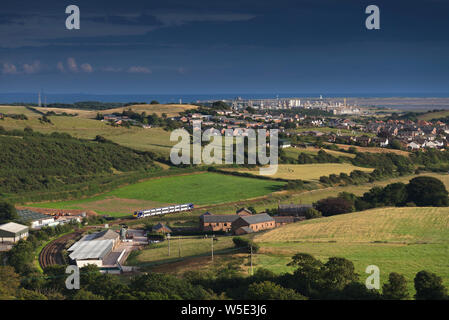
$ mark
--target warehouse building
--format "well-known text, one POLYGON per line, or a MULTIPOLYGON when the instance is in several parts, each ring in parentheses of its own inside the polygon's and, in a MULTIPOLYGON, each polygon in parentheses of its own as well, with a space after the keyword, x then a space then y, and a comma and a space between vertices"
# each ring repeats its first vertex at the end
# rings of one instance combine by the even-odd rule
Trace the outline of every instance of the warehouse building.
POLYGON ((0 243, 15 243, 22 239, 26 239, 27 238, 29 233, 29 229, 27 226, 19 224, 12 222, 11 222, 1 225, 0 226, 0 243))
POLYGON ((70 259, 79 267, 83 267, 90 264, 94 264, 101 268, 109 264, 108 257, 111 253, 120 243, 120 234, 109 229, 104 231, 86 235, 68 249, 70 259))

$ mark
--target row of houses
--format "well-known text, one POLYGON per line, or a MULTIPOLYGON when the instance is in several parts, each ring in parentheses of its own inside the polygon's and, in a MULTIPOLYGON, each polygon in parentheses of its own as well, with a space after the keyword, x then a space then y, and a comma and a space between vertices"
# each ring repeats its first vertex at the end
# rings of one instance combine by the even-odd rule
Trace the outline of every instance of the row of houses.
POLYGON ((217 215, 207 212, 199 217, 199 227, 202 232, 231 232, 236 235, 240 235, 272 229, 286 224, 296 222, 304 219, 304 212, 313 206, 309 205, 291 205, 278 205, 279 216, 271 216, 265 213, 255 214, 244 208, 239 210, 233 215, 217 215))

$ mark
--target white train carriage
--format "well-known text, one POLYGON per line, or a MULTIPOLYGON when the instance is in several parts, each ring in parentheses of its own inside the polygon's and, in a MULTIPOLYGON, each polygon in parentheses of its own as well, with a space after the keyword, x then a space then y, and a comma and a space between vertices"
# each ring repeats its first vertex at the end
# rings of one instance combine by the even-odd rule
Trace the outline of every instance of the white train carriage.
POLYGON ((155 208, 144 210, 134 212, 133 216, 136 218, 142 218, 159 215, 163 215, 165 214, 179 212, 192 210, 195 206, 191 203, 187 203, 187 204, 174 205, 165 207, 155 208))

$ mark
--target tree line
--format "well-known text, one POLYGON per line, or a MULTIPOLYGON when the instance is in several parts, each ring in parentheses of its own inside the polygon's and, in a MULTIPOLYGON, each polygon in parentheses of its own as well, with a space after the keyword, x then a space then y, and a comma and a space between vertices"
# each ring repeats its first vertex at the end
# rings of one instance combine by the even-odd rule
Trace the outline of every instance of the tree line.
POLYGON ((413 297, 409 294, 406 277, 394 272, 389 274, 388 281, 382 286, 382 290, 369 289, 361 282, 360 275, 356 273, 353 261, 339 257, 330 257, 325 263, 306 253, 299 253, 294 255, 288 266, 293 267, 295 271, 280 274, 276 274, 264 268, 257 269, 254 275, 246 276, 242 274, 237 262, 231 262, 218 266, 217 270, 197 271, 188 271, 179 276, 151 272, 133 276, 127 281, 122 281, 119 277, 108 274, 102 274, 96 265, 89 265, 80 269, 80 290, 67 290, 65 284, 66 275, 65 272, 66 266, 56 265, 45 268, 43 276, 22 277, 21 271, 9 266, 0 266, 0 298, 18 299, 101 300, 204 300, 231 299, 274 300, 341 299, 346 300, 398 300, 414 298, 418 300, 441 300, 448 299, 447 290, 439 276, 426 270, 419 271, 413 280, 416 293, 413 297))

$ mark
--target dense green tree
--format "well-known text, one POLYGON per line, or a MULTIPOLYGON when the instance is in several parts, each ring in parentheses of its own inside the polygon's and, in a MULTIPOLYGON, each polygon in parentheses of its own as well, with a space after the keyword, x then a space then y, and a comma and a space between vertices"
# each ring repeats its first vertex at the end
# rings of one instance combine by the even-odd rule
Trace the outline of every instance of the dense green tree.
POLYGON ((314 206, 317 210, 321 212, 323 216, 330 216, 335 215, 352 212, 353 210, 353 204, 349 201, 343 198, 335 197, 336 198, 331 197, 317 201, 314 206))
POLYGON ((82 289, 79 290, 78 289, 74 295, 73 295, 72 299, 75 300, 104 300, 104 298, 102 296, 94 294, 92 292, 82 289))
POLYGON ((269 281, 263 281, 265 282, 255 283, 249 285, 247 295, 247 299, 254 300, 305 300, 306 298, 298 293, 291 289, 284 288, 279 285, 269 281))
POLYGON ((439 179, 432 177, 422 176, 411 179, 407 186, 408 200, 410 202, 414 202, 418 206, 448 206, 449 202, 448 193, 443 183, 439 179))
POLYGON ((9 266, 0 266, 0 300, 13 299, 16 297, 17 291, 19 289, 20 281, 19 275, 15 271, 13 267, 9 266))
POLYGON ((393 272, 389 274, 389 281, 383 285, 382 290, 382 294, 384 299, 393 300, 400 300, 407 299, 409 296, 407 285, 407 281, 403 275, 393 272))
POLYGON ((355 271, 354 264, 349 260, 344 258, 338 257, 330 257, 323 267, 323 282, 322 287, 323 291, 327 291, 330 292, 334 290, 341 290, 347 285, 353 282, 358 281, 358 275, 355 271))
POLYGON ((0 201, 0 224, 7 223, 5 222, 15 221, 19 218, 16 210, 13 204, 10 203, 5 201, 0 201))
POLYGON ((433 273, 424 270, 417 273, 414 279, 414 284, 416 292, 415 297, 416 300, 440 300, 447 299, 447 290, 442 283, 442 278, 433 273))
POLYGON ((321 212, 313 208, 308 208, 304 213, 305 218, 308 219, 313 219, 317 218, 322 217, 322 216, 321 212))

